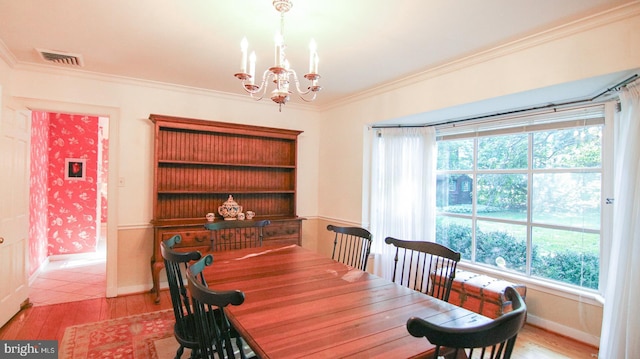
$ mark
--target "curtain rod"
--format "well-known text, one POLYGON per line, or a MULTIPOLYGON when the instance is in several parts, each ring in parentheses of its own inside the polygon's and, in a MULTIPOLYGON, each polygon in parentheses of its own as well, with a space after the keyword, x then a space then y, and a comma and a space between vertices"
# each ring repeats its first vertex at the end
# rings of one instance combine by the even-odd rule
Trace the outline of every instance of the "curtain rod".
POLYGON ((483 119, 487 118, 514 114, 531 111, 574 105, 592 102, 596 99, 612 91, 618 91, 623 87, 637 79, 639 75, 635 74, 628 78, 604 90, 598 94, 592 97, 583 99, 551 104, 530 107, 524 109, 514 110, 472 117, 429 124, 413 125, 385 125, 371 126, 372 129, 381 128, 410 128, 429 127, 453 124, 467 121, 483 119))

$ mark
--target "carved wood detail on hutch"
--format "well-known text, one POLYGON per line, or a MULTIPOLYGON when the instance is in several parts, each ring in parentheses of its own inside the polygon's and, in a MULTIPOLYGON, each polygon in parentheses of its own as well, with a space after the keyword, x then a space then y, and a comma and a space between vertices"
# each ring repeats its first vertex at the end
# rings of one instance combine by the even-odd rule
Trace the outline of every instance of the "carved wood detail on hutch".
POLYGON ((257 214, 254 220, 269 219, 272 223, 264 229, 264 242, 301 244, 301 220, 296 213, 297 139, 300 131, 209 121, 151 114, 149 118, 155 125, 154 150, 154 174, 153 205, 154 247, 151 264, 154 291, 159 294, 159 274, 164 265, 160 250, 160 241, 179 233, 183 238, 179 246, 195 250, 206 250, 209 243, 209 232, 204 229, 205 215, 210 212, 216 213, 216 221, 223 220, 216 210, 232 195, 245 211, 251 210, 257 214))

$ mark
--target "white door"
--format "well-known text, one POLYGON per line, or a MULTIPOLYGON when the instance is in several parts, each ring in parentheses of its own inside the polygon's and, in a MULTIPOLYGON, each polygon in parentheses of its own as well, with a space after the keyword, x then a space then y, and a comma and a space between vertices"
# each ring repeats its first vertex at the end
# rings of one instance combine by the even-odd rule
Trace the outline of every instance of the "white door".
POLYGON ((28 248, 29 202, 30 126, 31 120, 29 111, 16 111, 6 106, 0 106, 1 110, 0 115, 0 280, 0 327, 13 317, 20 309, 21 304, 28 299, 28 248))

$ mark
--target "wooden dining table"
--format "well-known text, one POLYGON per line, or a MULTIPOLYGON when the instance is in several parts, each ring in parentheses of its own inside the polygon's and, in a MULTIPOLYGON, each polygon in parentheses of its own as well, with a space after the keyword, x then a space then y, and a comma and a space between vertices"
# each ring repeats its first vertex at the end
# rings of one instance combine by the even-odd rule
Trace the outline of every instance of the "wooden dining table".
POLYGON ((406 358, 429 357, 434 348, 425 338, 413 338, 406 329, 407 319, 415 315, 440 324, 461 327, 485 323, 491 319, 402 286, 391 281, 345 265, 323 255, 296 245, 262 247, 227 251, 213 252, 214 262, 204 272, 209 287, 215 290, 242 290, 245 295, 244 304, 227 307, 228 318, 259 358, 406 358))

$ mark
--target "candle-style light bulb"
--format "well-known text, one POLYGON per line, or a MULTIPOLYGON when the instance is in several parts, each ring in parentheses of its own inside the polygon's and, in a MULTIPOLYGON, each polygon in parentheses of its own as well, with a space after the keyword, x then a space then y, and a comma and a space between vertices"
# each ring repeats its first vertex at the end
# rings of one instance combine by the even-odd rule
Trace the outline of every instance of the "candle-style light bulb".
POLYGON ((242 57, 241 68, 240 72, 242 73, 246 73, 247 54, 248 44, 246 37, 242 37, 244 38, 241 41, 241 49, 242 57))
POLYGON ((312 39, 309 45, 310 54, 309 67, 309 73, 315 73, 314 70, 314 65, 317 66, 314 59, 317 55, 317 46, 315 40, 312 39))
POLYGON ((274 39, 275 41, 275 66, 277 67, 281 67, 282 58, 282 54, 283 36, 279 33, 281 32, 277 32, 274 39))
POLYGON ((256 58, 255 51, 252 51, 250 55, 249 62, 250 60, 250 84, 254 85, 255 74, 256 58))
POLYGON ((313 74, 318 74, 318 71, 319 57, 317 53, 315 53, 314 56, 314 63, 313 74))

